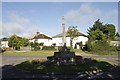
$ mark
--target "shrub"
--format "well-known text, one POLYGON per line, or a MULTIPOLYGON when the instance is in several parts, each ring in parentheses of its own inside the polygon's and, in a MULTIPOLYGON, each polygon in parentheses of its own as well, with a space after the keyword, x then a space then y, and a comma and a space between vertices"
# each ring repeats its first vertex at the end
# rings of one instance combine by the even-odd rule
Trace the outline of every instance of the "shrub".
POLYGON ((56 43, 53 43, 52 46, 56 46, 56 43))
POLYGON ((40 50, 40 47, 39 46, 35 46, 34 49, 35 51, 40 50))
POLYGON ((45 44, 43 43, 39 43, 39 46, 43 46, 45 44))
POLYGON ((74 47, 74 49, 77 49, 77 42, 74 47))
POLYGON ((82 41, 78 44, 80 45, 80 49, 82 49, 83 45, 82 41))
POLYGON ((60 50, 62 47, 63 46, 58 46, 58 50, 60 50))
POLYGON ((117 51, 120 51, 120 45, 116 47, 117 51))
POLYGON ((35 42, 36 43, 31 42, 30 44, 32 48, 32 50, 36 50, 34 51, 40 50, 40 48, 39 43, 35 42))
POLYGON ((42 50, 55 50, 55 46, 43 46, 42 50))
POLYGON ((82 50, 85 51, 91 51, 91 47, 92 49, 90 41, 89 41, 87 42, 86 43, 83 47, 82 50))
POLYGON ((94 41, 90 41, 92 42, 88 41, 85 45, 84 44, 83 51, 90 51, 94 53, 101 54, 116 54, 118 49, 114 46, 110 46, 109 42, 101 40, 98 40, 94 41))
POLYGON ((117 50, 115 46, 110 46, 109 42, 103 41, 95 41, 92 45, 92 49, 91 50, 96 53, 103 54, 108 54, 112 52, 116 52, 117 50))

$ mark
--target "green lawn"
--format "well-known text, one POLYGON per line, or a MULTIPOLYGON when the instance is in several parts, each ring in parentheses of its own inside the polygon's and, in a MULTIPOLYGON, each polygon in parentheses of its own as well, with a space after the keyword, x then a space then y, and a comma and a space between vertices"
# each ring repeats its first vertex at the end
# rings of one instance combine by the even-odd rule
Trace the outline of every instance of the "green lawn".
POLYGON ((120 53, 120 51, 108 51, 110 52, 101 51, 100 53, 92 52, 85 51, 86 54, 91 54, 104 55, 119 55, 120 53))
MULTIPOLYGON (((28 52, 20 51, 7 51, 2 54, 6 55, 14 55, 27 56, 53 56, 54 54, 54 52, 58 51, 56 50, 42 50, 38 51, 32 51, 28 52)), ((81 50, 73 49, 75 50, 71 50, 71 51, 80 52, 84 52, 81 50)))
MULTIPOLYGON (((58 51, 56 50, 41 50, 39 51, 32 51, 28 52, 20 51, 7 51, 2 53, 2 54, 7 55, 14 55, 27 56, 53 56, 54 54, 54 52, 58 51)), ((89 52, 85 52, 79 49, 74 49, 70 51, 74 51, 76 53, 81 53, 92 54, 96 54, 98 53, 89 52)), ((100 55, 118 55, 119 52, 114 52, 110 51, 112 52, 99 54, 100 55)))
POLYGON ((49 50, 42 50, 40 51, 32 51, 28 52, 18 51, 7 51, 2 54, 7 55, 14 55, 27 56, 52 56, 53 55, 55 51, 51 50, 53 51, 49 50))

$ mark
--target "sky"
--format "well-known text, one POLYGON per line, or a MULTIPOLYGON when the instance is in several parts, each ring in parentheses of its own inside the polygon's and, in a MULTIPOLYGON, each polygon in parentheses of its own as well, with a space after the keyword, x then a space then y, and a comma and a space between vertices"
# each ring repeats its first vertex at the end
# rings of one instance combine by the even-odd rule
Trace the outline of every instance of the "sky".
POLYGON ((65 18, 65 24, 66 30, 67 30, 69 26, 78 26, 79 31, 82 33, 87 35, 87 29, 92 26, 97 19, 99 19, 105 24, 113 24, 115 25, 117 30, 118 30, 118 3, 116 2, 2 2, 2 20, 0 20, 0 25, 2 22, 2 36, 4 37, 8 37, 12 35, 12 34, 16 34, 23 37, 28 37, 33 34, 37 32, 41 32, 46 34, 50 36, 53 36, 62 32, 62 16, 66 17, 65 18))

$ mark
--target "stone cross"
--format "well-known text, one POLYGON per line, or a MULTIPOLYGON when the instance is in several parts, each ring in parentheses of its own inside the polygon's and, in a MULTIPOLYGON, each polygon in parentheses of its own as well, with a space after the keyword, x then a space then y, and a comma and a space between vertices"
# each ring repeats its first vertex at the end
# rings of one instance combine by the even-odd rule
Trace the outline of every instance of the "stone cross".
POLYGON ((65 20, 63 15, 62 20, 62 37, 63 35, 62 40, 62 46, 66 45, 66 38, 65 25, 65 20))

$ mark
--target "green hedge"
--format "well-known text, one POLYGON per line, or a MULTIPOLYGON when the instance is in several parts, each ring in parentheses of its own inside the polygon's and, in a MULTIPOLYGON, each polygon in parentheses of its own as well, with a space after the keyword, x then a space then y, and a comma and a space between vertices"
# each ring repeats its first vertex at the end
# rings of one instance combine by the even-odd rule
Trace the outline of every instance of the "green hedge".
POLYGON ((109 42, 105 41, 99 41, 101 40, 97 41, 94 41, 90 43, 91 42, 87 42, 87 43, 83 49, 84 50, 86 50, 94 53, 101 54, 106 54, 104 55, 109 54, 117 54, 117 50, 118 51, 116 46, 110 46, 109 42))
POLYGON ((55 47, 56 46, 43 46, 42 50, 56 50, 55 47))

